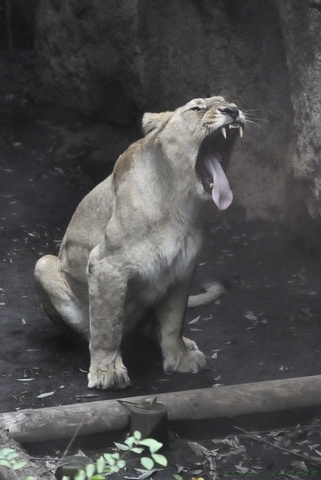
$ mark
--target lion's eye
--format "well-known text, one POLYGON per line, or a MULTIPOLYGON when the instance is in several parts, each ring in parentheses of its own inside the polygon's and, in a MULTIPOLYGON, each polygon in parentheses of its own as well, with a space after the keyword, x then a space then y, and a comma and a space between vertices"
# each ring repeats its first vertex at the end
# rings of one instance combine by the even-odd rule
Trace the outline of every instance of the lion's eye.
POLYGON ((196 111, 200 111, 203 109, 201 107, 195 106, 196 107, 191 107, 190 111, 191 110, 196 111))

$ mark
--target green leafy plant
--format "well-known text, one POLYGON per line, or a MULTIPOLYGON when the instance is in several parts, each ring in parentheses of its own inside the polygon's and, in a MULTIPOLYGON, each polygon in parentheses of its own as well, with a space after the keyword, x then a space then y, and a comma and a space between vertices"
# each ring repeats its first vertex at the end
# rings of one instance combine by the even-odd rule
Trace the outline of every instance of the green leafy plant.
MULTIPOLYGON (((152 438, 142 438, 141 432, 135 431, 133 435, 128 437, 123 443, 115 443, 116 448, 125 455, 130 452, 139 455, 145 454, 140 459, 141 466, 147 470, 152 470, 156 464, 166 468, 168 462, 166 457, 158 452, 162 448, 163 444, 152 438)), ((95 464, 88 464, 85 468, 78 471, 73 480, 105 480, 108 475, 118 472, 126 467, 126 461, 121 456, 119 452, 113 453, 106 453, 99 457, 95 464)), ((16 470, 25 466, 27 462, 18 460, 19 455, 15 450, 8 448, 0 449, 0 465, 16 470)), ((38 480, 34 477, 28 476, 25 480, 38 480)), ((62 480, 70 480, 70 476, 63 476, 62 480)))
MULTIPOLYGON (((95 464, 88 464, 85 468, 78 471, 73 480, 105 480, 106 475, 117 472, 122 469, 126 467, 126 462, 120 458, 120 454, 117 452, 112 454, 104 454, 98 458, 95 464)), ((64 476, 62 480, 70 480, 70 477, 64 476)))
POLYGON ((8 448, 2 448, 4 449, 0 449, 0 464, 1 466, 5 466, 11 469, 16 470, 20 469, 21 468, 26 465, 26 461, 19 461, 18 459, 19 455, 14 449, 8 448))
POLYGON ((147 470, 150 470, 154 468, 155 462, 161 466, 166 467, 167 465, 167 460, 165 456, 161 454, 156 453, 162 448, 163 444, 152 438, 148 438, 142 439, 141 432, 135 431, 133 435, 129 437, 125 440, 124 444, 116 443, 115 441, 115 446, 121 451, 130 451, 137 454, 141 454, 148 450, 151 456, 145 456, 141 457, 140 462, 143 467, 147 470))
MULTIPOLYGON (((143 439, 141 433, 137 431, 122 443, 115 443, 115 445, 120 452, 123 452, 124 455, 129 452, 140 455, 144 453, 146 454, 140 458, 140 462, 143 468, 147 470, 153 470, 155 463, 163 467, 167 467, 167 461, 166 457, 158 452, 162 448, 163 444, 152 438, 147 438, 143 439)), ((98 458, 95 464, 88 464, 85 469, 78 471, 74 480, 105 480, 106 476, 107 475, 118 472, 126 467, 126 461, 121 457, 119 452, 114 453, 107 453, 98 458)), ((70 477, 63 477, 63 480, 70 480, 70 477)))

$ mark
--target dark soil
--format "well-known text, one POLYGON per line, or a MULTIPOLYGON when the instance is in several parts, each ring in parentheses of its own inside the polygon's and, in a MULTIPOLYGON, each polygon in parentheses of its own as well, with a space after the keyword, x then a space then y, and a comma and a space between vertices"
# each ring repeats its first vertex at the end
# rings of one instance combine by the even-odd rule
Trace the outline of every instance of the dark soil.
MULTIPOLYGON (((227 293, 214 304, 187 311, 185 332, 210 358, 210 369, 199 374, 163 374, 160 353, 150 341, 139 335, 124 344, 124 358, 134 387, 122 392, 105 392, 87 389, 87 374, 89 362, 87 346, 75 344, 64 338, 43 312, 34 288, 33 267, 42 254, 56 253, 68 222, 79 201, 109 171, 117 155, 138 135, 136 130, 114 128, 85 119, 77 112, 53 106, 37 105, 21 95, 8 91, 1 96, 0 165, 0 228, 1 274, 0 297, 1 339, 0 372, 1 377, 0 412, 92 401, 146 394, 211 387, 218 384, 227 385, 320 374, 321 367, 321 309, 320 300, 321 280, 319 259, 305 249, 303 243, 280 225, 261 221, 246 222, 243 210, 235 205, 224 213, 217 214, 214 210, 205 238, 194 288, 197 292, 204 282, 218 277, 227 285, 227 293)), ((292 465, 296 458, 269 447, 248 436, 232 442, 227 433, 240 434, 230 424, 176 424, 171 427, 171 448, 168 454, 173 462, 171 473, 179 473, 185 478, 200 477, 215 478, 214 471, 221 477, 245 478, 255 475, 242 467, 261 473, 260 478, 281 478, 292 469, 296 478, 303 478, 302 464, 292 465), (221 456, 203 451, 198 457, 185 443, 188 439, 201 443, 211 451, 218 448, 221 456), (220 445, 212 442, 220 435, 225 436, 220 445)), ((314 457, 320 456, 320 430, 318 420, 311 425, 311 412, 301 411, 260 417, 256 424, 268 429, 306 420, 310 425, 309 429, 270 434, 270 440, 287 439, 285 448, 305 450, 314 457)), ((321 472, 309 462, 305 462, 312 478, 321 478, 321 472)), ((157 473, 154 478, 173 478, 168 474, 157 473)))

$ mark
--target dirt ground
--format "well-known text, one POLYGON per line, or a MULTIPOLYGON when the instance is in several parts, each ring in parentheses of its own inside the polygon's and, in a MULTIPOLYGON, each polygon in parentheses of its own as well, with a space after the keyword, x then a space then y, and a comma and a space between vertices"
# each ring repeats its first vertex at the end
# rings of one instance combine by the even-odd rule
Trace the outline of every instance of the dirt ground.
MULTIPOLYGON (((0 144, 0 241, 1 263, 0 292, 1 343, 0 366, 0 412, 60 405, 165 392, 321 374, 321 353, 320 302, 321 280, 319 259, 305 249, 303 243, 280 226, 261 221, 245 222, 244 212, 236 204, 226 212, 218 214, 214 211, 207 230, 194 287, 197 292, 203 283, 214 278, 220 278, 227 287, 227 293, 215 304, 188 310, 184 335, 193 339, 210 358, 210 369, 199 374, 163 374, 160 351, 139 334, 124 345, 124 359, 134 386, 123 392, 104 392, 87 389, 88 353, 86 346, 74 344, 64 338, 44 314, 34 288, 33 269, 38 258, 44 254, 57 252, 63 233, 78 202, 110 169, 110 161, 100 161, 111 150, 111 159, 115 158, 118 148, 125 148, 137 135, 137 130, 117 129, 117 148, 110 146, 115 133, 108 127, 83 118, 77 112, 55 106, 37 105, 22 95, 12 94, 8 91, 1 95, 0 144)), ((284 448, 286 453, 246 434, 236 437, 240 432, 218 424, 178 424, 171 427, 170 470, 158 472, 156 478, 172 478, 175 474, 187 479, 194 477, 215 478, 247 478, 255 476, 264 478, 321 478, 317 460, 309 461, 310 456, 321 459, 319 409, 312 412, 290 412, 286 415, 266 416, 256 424, 267 428, 266 438, 284 448), (308 426, 279 432, 270 429, 306 421, 308 426), (196 452, 187 443, 188 439, 207 447, 207 451, 196 452), (307 459, 297 458, 288 452, 294 448, 307 459)))

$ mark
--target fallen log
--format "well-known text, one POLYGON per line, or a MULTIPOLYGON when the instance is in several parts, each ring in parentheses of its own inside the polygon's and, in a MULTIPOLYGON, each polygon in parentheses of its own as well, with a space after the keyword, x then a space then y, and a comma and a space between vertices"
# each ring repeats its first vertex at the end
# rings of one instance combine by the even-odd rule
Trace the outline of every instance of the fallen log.
MULTIPOLYGON (((321 376, 295 378, 261 382, 176 392, 157 394, 157 402, 164 404, 167 409, 169 421, 178 420, 187 420, 214 419, 226 417, 230 418, 245 414, 260 413, 286 410, 321 405, 321 376)), ((117 400, 107 400, 89 403, 77 404, 37 409, 28 409, 16 412, 0 413, 0 425, 9 432, 14 439, 21 443, 28 443, 67 438, 71 438, 78 428, 78 435, 83 435, 118 430, 129 426, 130 411, 125 405, 117 400)), ((152 399, 153 395, 125 398, 126 402, 140 403, 152 399)))

